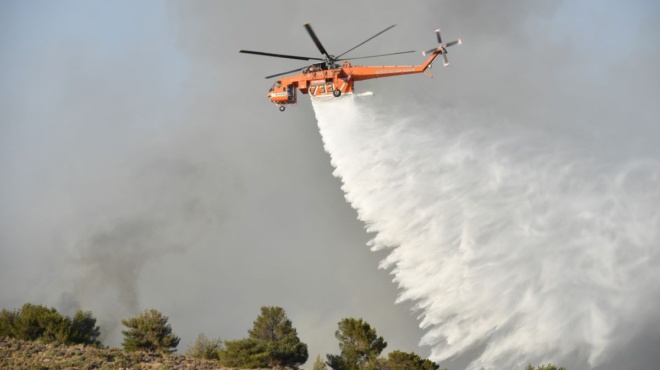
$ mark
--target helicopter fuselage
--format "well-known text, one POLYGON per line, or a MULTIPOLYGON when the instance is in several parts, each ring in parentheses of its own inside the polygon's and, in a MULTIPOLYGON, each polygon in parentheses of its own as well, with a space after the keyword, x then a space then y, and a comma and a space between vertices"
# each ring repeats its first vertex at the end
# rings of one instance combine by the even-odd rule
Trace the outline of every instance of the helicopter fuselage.
POLYGON ((430 55, 424 63, 420 65, 396 66, 353 66, 346 60, 341 67, 332 69, 323 69, 323 63, 314 64, 303 69, 301 74, 279 78, 268 92, 267 96, 271 102, 281 107, 288 104, 295 104, 297 100, 297 93, 298 89, 302 94, 308 94, 314 98, 330 98, 353 93, 355 82, 378 78, 420 73, 426 73, 437 56, 442 54, 442 50, 438 49, 430 55))

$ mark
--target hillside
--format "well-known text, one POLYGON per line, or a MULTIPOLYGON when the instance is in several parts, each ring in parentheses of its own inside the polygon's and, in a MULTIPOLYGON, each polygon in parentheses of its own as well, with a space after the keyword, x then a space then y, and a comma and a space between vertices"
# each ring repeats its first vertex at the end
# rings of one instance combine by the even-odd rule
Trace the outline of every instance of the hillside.
POLYGON ((0 369, 63 369, 166 369, 170 370, 181 369, 198 369, 202 370, 223 369, 216 361, 197 359, 179 355, 139 352, 128 352, 115 348, 101 348, 79 345, 71 346, 60 344, 48 344, 38 341, 32 342, 0 337, 0 369))

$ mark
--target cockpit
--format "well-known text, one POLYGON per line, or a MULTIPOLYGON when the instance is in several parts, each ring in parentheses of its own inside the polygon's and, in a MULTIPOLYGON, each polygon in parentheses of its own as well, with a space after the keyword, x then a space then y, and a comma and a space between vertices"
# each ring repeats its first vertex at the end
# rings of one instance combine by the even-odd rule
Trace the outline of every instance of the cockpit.
POLYGON ((272 92, 276 90, 276 89, 280 89, 282 85, 281 81, 276 81, 270 89, 269 92, 272 92))
POLYGON ((302 72, 305 73, 311 73, 320 71, 324 70, 328 70, 326 63, 315 63, 317 64, 313 64, 308 67, 304 68, 302 72))
POLYGON ((277 80, 268 91, 268 98, 273 102, 279 104, 290 104, 296 102, 296 87, 292 84, 288 84, 284 85, 281 80, 277 80))

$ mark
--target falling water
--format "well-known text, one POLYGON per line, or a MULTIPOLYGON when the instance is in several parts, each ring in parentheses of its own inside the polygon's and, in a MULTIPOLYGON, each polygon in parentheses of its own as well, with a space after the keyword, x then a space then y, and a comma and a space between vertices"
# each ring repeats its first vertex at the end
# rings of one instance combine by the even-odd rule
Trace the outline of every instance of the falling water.
POLYGON ((389 269, 400 290, 399 301, 413 301, 426 333, 420 343, 431 348, 431 359, 440 362, 473 352, 468 369, 515 369, 530 363, 580 364, 584 367, 606 363, 615 346, 620 346, 656 316, 642 304, 649 296, 658 297, 660 262, 658 247, 660 239, 660 162, 651 159, 612 163, 566 144, 550 135, 469 117, 455 111, 436 109, 407 116, 391 107, 380 107, 375 99, 345 98, 313 103, 326 150, 330 155, 335 175, 342 180, 345 196, 373 236, 371 250, 390 250, 380 267, 389 269))

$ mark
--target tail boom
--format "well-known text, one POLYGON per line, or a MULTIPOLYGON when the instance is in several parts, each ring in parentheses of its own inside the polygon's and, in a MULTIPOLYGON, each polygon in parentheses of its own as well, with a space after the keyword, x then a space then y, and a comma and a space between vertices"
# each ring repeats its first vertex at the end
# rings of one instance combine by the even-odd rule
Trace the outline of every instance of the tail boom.
POLYGON ((358 81, 403 75, 422 73, 426 71, 441 52, 440 50, 436 50, 427 58, 423 64, 419 65, 397 66, 351 66, 349 71, 345 71, 352 76, 353 80, 358 81))
POLYGON ((352 76, 353 80, 358 81, 386 77, 419 73, 424 73, 432 64, 439 55, 442 55, 444 66, 448 66, 447 53, 447 47, 455 45, 459 45, 463 42, 460 39, 446 43, 441 40, 440 29, 435 30, 437 38, 438 44, 435 48, 422 52, 423 55, 428 57, 423 64, 419 65, 405 66, 355 66, 345 65, 346 69, 344 72, 352 76))

